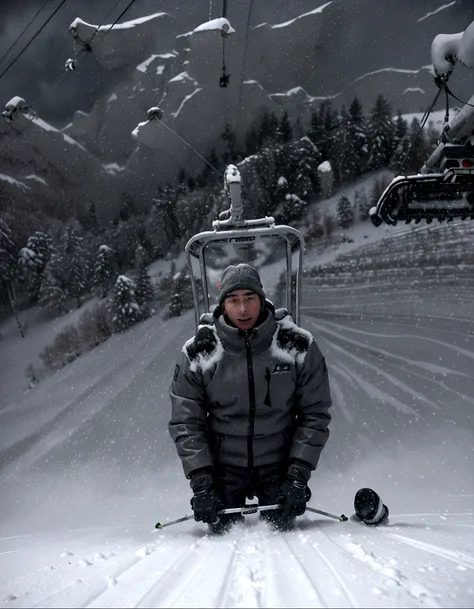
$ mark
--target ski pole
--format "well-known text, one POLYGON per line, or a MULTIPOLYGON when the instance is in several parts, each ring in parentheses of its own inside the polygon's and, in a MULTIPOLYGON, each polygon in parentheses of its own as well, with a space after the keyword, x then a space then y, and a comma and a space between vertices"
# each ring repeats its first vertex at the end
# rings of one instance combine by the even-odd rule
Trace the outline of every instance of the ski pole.
MULTIPOLYGON (((263 506, 259 506, 258 504, 248 504, 241 507, 224 509, 219 511, 217 515, 222 515, 240 513, 244 515, 248 515, 260 511, 279 510, 281 506, 278 504, 263 506)), ((194 518, 194 514, 190 514, 172 521, 167 522, 162 525, 159 521, 155 526, 155 528, 160 530, 166 527, 174 525, 194 518)))
POLYGON ((310 512, 325 516, 342 522, 348 521, 348 519, 343 513, 339 516, 330 513, 317 509, 313 508, 309 506, 306 506, 306 510, 310 511, 310 512))
MULTIPOLYGON (((223 509, 218 512, 218 515, 237 514, 247 515, 259 512, 277 510, 279 510, 283 507, 279 504, 275 504, 259 506, 258 504, 248 504, 241 507, 223 509)), ((332 519, 343 522, 348 521, 348 519, 343 513, 339 516, 308 506, 305 508, 310 512, 325 516, 332 519)), ((163 524, 158 522, 155 526, 155 528, 160 530, 166 527, 170 526, 193 519, 195 515, 191 514, 163 524)))
POLYGON ((194 518, 194 514, 190 514, 172 521, 167 522, 163 524, 159 523, 161 522, 156 523, 155 528, 160 530, 166 527, 174 525, 194 518))

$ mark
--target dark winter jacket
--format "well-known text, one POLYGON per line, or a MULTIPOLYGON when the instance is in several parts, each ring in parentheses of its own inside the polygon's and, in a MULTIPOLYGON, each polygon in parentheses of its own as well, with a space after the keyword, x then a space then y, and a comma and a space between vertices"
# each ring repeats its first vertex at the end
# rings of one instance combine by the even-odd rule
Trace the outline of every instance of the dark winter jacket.
POLYGON ((266 319, 252 330, 242 331, 228 324, 223 316, 210 315, 199 327, 196 335, 184 345, 180 361, 177 365, 170 391, 172 410, 169 431, 175 443, 187 478, 195 470, 212 466, 216 461, 242 467, 250 467, 271 464, 294 458, 307 462, 314 470, 329 435, 331 397, 325 361, 311 334, 296 325, 286 310, 275 311, 267 300, 266 319))

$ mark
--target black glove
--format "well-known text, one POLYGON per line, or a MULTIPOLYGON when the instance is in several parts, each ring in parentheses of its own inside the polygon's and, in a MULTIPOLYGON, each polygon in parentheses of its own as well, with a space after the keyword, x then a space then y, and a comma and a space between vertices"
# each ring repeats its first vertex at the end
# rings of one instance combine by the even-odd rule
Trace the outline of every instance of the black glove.
POLYGON ((223 505, 215 489, 212 486, 211 488, 195 493, 191 501, 191 505, 193 509, 195 521, 201 521, 208 524, 215 523, 219 520, 218 512, 223 509, 223 505))
POLYGON ((311 475, 311 469, 304 463, 299 461, 291 464, 286 477, 281 487, 281 491, 277 501, 282 507, 281 513, 284 518, 290 520, 302 515, 306 510, 306 504, 311 496, 311 492, 307 485, 307 482, 311 475))
POLYGON ((223 505, 215 488, 211 468, 204 468, 191 473, 190 485, 193 490, 194 494, 191 500, 191 505, 194 512, 194 520, 206 523, 215 523, 219 520, 218 512, 223 509, 223 505))

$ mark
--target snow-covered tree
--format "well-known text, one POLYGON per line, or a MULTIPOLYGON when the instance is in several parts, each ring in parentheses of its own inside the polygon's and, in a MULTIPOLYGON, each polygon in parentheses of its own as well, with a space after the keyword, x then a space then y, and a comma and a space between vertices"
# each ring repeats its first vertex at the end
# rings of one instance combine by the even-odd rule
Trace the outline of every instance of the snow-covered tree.
POLYGON ((0 220, 0 280, 2 280, 6 283, 12 281, 16 272, 16 263, 15 248, 10 227, 8 225, 1 217, 0 220))
POLYGON ((64 269, 64 261, 62 257, 59 253, 54 253, 44 271, 42 280, 38 296, 38 300, 40 305, 57 312, 62 313, 66 311, 66 302, 68 299, 68 294, 66 282, 63 278, 68 274, 64 269))
POLYGON ((105 298, 114 285, 117 277, 117 263, 114 250, 105 244, 104 244, 99 247, 94 266, 94 274, 93 283, 95 288, 100 294, 101 298, 105 298))
POLYGON ((138 244, 135 250, 135 266, 137 269, 141 269, 145 267, 150 261, 148 253, 142 244, 138 244))
POLYGON ((15 245, 12 236, 11 230, 6 221, 0 218, 0 287, 5 286, 9 302, 16 319, 19 330, 22 337, 24 336, 23 327, 18 316, 18 309, 15 290, 14 281, 17 269, 15 245))
POLYGON ((391 107, 387 100, 381 95, 379 95, 372 110, 368 126, 369 148, 368 169, 373 170, 388 166, 394 149, 395 139, 395 125, 392 118, 392 112, 391 107))
POLYGON ((136 299, 142 313, 142 317, 144 318, 148 317, 150 312, 149 307, 155 296, 153 287, 146 267, 142 266, 137 277, 135 293, 136 295, 136 299))
POLYGON ((50 259, 54 249, 53 241, 49 235, 41 231, 37 231, 30 236, 26 246, 20 250, 18 264, 21 279, 24 281, 27 290, 33 301, 37 300, 45 268, 50 259))
POLYGON ((180 316, 184 310, 193 306, 191 279, 186 273, 179 271, 172 278, 171 296, 168 308, 167 315, 169 317, 173 317, 180 316))
POLYGON ((141 312, 140 307, 137 302, 135 292, 135 286, 132 280, 121 274, 117 279, 113 290, 113 294, 109 302, 110 312, 112 316, 113 327, 116 332, 122 332, 140 320, 141 312))
POLYGON ((354 222, 354 210, 352 205, 349 199, 345 196, 341 196, 338 201, 337 208, 337 213, 338 223, 341 228, 346 229, 350 227, 354 222))
POLYGON ((86 254, 83 248, 82 239, 79 234, 78 229, 74 222, 69 222, 65 227, 61 238, 59 247, 62 261, 61 275, 62 275, 66 285, 66 290, 70 297, 76 298, 78 307, 81 307, 81 296, 86 292, 88 287, 87 282, 89 271, 86 254))

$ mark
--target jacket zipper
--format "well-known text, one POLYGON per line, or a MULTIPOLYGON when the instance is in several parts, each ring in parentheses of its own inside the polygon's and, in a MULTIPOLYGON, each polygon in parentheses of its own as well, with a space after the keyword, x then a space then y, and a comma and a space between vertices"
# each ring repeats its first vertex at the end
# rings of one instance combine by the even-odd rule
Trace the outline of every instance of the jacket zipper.
POLYGON ((248 460, 248 468, 253 467, 254 463, 253 445, 255 414, 256 405, 255 404, 255 391, 253 367, 252 362, 251 347, 248 332, 245 332, 245 343, 247 363, 247 368, 249 388, 249 402, 250 406, 249 413, 249 421, 248 425, 249 429, 249 434, 247 438, 248 460))

